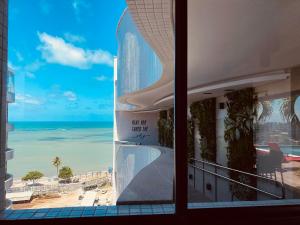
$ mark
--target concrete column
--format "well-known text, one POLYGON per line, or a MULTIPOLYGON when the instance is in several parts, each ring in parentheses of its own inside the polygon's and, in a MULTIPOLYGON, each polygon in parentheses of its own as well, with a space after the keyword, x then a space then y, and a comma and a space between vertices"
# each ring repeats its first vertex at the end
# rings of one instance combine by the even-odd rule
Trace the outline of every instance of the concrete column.
POLYGON ((7 11, 8 4, 8 0, 0 0, 0 101, 1 99, 0 106, 1 104, 0 111, 0 210, 5 209, 5 196, 6 194, 4 184, 6 172, 6 162, 5 155, 7 135, 6 131, 7 111, 6 95, 7 65, 7 55, 8 25, 7 20, 8 22, 8 9, 7 11))

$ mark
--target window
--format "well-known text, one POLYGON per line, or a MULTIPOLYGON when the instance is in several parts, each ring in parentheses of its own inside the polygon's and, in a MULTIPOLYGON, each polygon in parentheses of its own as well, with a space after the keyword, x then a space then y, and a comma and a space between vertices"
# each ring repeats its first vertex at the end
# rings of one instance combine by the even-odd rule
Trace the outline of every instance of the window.
MULTIPOLYGON (((283 3, 279 1, 272 2, 250 1, 201 1, 176 1, 174 21, 176 16, 175 63, 174 91, 158 100, 155 105, 165 106, 160 108, 157 141, 167 149, 170 144, 169 124, 174 112, 174 147, 175 165, 173 187, 174 203, 144 205, 136 203, 130 206, 122 205, 111 208, 107 207, 101 208, 88 207, 78 212, 76 218, 65 219, 66 222, 105 222, 115 224, 125 223, 136 224, 203 224, 253 224, 259 221, 298 224, 298 201, 293 195, 291 199, 269 200, 276 196, 284 196, 288 193, 282 181, 287 176, 289 160, 293 163, 297 156, 288 152, 296 149, 294 147, 283 152, 282 144, 286 141, 297 141, 297 130, 292 125, 291 121, 286 122, 294 110, 289 110, 294 102, 297 109, 297 100, 293 97, 296 89, 297 70, 296 61, 298 57, 284 57, 275 59, 262 51, 273 52, 291 43, 296 44, 296 38, 289 31, 297 31, 291 26, 283 26, 288 33, 282 33, 276 29, 276 25, 297 20, 298 1, 283 3), (290 39, 285 45, 279 45, 280 39, 272 33, 271 37, 275 39, 276 44, 269 42, 270 35, 262 42, 256 35, 251 42, 245 41, 251 34, 258 35, 269 27, 278 32, 280 37, 290 39), (255 47, 258 42, 260 53, 256 58, 245 53, 255 53, 255 47), (278 107, 282 108, 283 116, 277 113, 282 121, 274 120, 278 107), (276 140, 264 145, 265 135, 270 136, 276 140), (280 67, 267 70, 273 63, 280 63, 280 67), (285 68, 282 66, 292 58, 295 60, 285 68), (239 128, 228 131, 233 122, 239 128), (138 213, 147 208, 152 209, 150 213, 138 213), (283 17, 274 18, 273 10, 283 17), (253 11, 264 18, 254 18, 253 11), (251 26, 260 30, 251 33, 251 26), (242 113, 237 115, 233 113, 241 109, 242 113), (246 147, 239 151, 241 144, 246 147), (274 134, 283 129, 280 135, 274 134), (236 35, 238 40, 231 39, 236 35), (168 110, 174 106, 174 111, 168 110)), ((154 151, 143 149, 146 139, 148 119, 144 119, 144 113, 155 113, 154 109, 145 108, 144 112, 136 112, 143 107, 147 107, 147 101, 139 101, 143 96, 141 90, 147 89, 147 84, 157 84, 156 76, 143 82, 136 75, 141 68, 134 68, 130 62, 126 67, 130 72, 130 82, 122 82, 123 87, 119 90, 123 72, 115 73, 114 80, 115 89, 114 96, 121 96, 114 103, 119 112, 127 112, 114 118, 114 124, 129 126, 132 133, 142 131, 142 135, 130 136, 131 140, 116 140, 113 167, 118 169, 113 171, 113 176, 119 177, 119 190, 133 183, 125 184, 124 174, 131 178, 139 175, 144 164, 153 165, 158 158, 154 151), (124 121, 121 117, 135 110, 137 120, 128 116, 124 121), (147 153, 147 159, 140 159, 143 150, 147 153), (143 148, 136 148, 140 152, 132 151, 139 143, 143 148), (132 94, 123 95, 125 90, 132 94), (137 158, 139 163, 135 164, 137 158)), ((168 9, 159 10, 158 5, 168 5, 169 1, 151 1, 155 6, 141 7, 146 1, 127 0, 128 7, 151 11, 155 9, 164 12, 168 9)), ((123 39, 120 34, 118 41, 123 40, 133 51, 129 58, 136 60, 140 59, 139 38, 128 37, 123 39)), ((142 62, 144 66, 155 65, 157 69, 148 74, 153 74, 166 68, 163 63, 156 63, 156 55, 146 47, 143 51, 145 60, 151 58, 149 64, 142 62)), ((53 215, 56 220, 45 220, 46 211, 27 212, 29 219, 34 215, 45 222, 61 221, 53 215)), ((118 58, 114 60, 114 66, 119 70, 121 65, 127 62, 121 56, 126 55, 126 51, 118 51, 118 58)), ((151 13, 140 20, 141 25, 152 19, 161 18, 160 14, 151 13)), ((60 214, 61 219, 71 214, 74 209, 63 208, 60 213, 52 211, 54 215, 60 214)), ((140 32, 143 36, 150 33, 151 38, 156 27, 140 32)), ((3 211, 0 216, 18 215, 13 211, 3 211)), ((291 46, 285 53, 296 53, 291 46)), ((170 89, 165 87, 159 90, 164 94, 170 89)), ((137 20, 140 15, 134 13, 130 15, 137 20)), ((167 45, 159 48, 162 54, 167 45)), ((131 16, 126 12, 123 19, 131 16)), ((20 214, 13 219, 22 219, 20 214)), ((296 176, 292 167, 292 177, 296 176)))
POLYGON ((222 206, 229 206, 294 204, 299 203, 298 184, 299 156, 298 152, 299 142, 299 104, 298 100, 299 72, 296 51, 299 41, 293 38, 294 26, 288 26, 284 21, 293 20, 299 16, 292 3, 283 8, 276 4, 244 1, 237 2, 231 1, 218 2, 214 1, 202 1, 188 0, 188 31, 189 41, 188 53, 189 57, 188 78, 188 145, 189 155, 188 176, 189 204, 190 208, 222 206), (274 19, 278 13, 290 9, 292 10, 278 18, 274 19), (268 13, 262 8, 268 8, 268 13), (288 53, 283 49, 290 49, 288 53), (255 11, 256 17, 252 16, 255 11))

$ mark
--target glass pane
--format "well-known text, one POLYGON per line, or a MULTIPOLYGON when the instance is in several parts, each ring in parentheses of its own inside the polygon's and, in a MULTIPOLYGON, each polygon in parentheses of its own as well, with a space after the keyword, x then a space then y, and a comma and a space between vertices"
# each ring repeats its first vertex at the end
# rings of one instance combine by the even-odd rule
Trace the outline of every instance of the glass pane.
POLYGON ((189 208, 208 207, 215 207, 211 202, 218 202, 217 207, 248 205, 250 201, 260 204, 272 205, 279 204, 293 204, 299 200, 300 141, 299 130, 300 103, 298 97, 300 92, 299 67, 299 54, 297 50, 300 46, 300 40, 294 37, 298 36, 297 23, 290 23, 300 19, 299 8, 300 2, 267 1, 263 3, 259 1, 206 1, 188 0, 188 7, 188 95, 189 107, 188 128, 189 132, 188 139, 189 161, 188 176, 189 208))
POLYGON ((115 110, 114 133, 114 177, 116 196, 116 204, 160 204, 153 207, 166 209, 165 213, 174 212, 173 197, 174 158, 173 143, 174 118, 173 107, 174 54, 173 11, 172 1, 162 0, 157 2, 147 1, 142 2, 136 1, 130 1, 120 20, 117 31, 118 49, 118 56, 115 61, 115 110))

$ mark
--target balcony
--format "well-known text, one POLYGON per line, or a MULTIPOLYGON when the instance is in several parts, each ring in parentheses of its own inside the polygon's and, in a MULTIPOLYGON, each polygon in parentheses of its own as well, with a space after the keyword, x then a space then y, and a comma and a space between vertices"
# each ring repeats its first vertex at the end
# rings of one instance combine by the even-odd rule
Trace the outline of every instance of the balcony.
POLYGON ((172 149, 157 146, 127 145, 115 145, 116 151, 115 173, 116 195, 116 205, 159 202, 170 203, 173 201, 173 181, 174 153, 172 149))
POLYGON ((15 93, 13 92, 8 91, 7 94, 7 103, 11 103, 15 102, 15 93))
POLYGON ((14 150, 10 148, 7 148, 6 151, 6 160, 10 160, 14 158, 14 150))
POLYGON ((6 174, 6 178, 4 184, 5 182, 5 189, 8 190, 13 184, 13 176, 10 174, 6 174))
POLYGON ((159 57, 152 48, 142 35, 139 30, 136 26, 130 13, 128 10, 126 10, 120 20, 117 32, 117 38, 119 45, 117 67, 118 84, 117 87, 117 96, 120 97, 132 94, 139 91, 146 89, 150 87, 160 80, 163 74, 163 66, 161 62, 159 57))
POLYGON ((15 89, 14 74, 11 69, 9 69, 7 79, 7 102, 9 103, 13 103, 15 100, 15 89))
POLYGON ((7 123, 6 128, 7 132, 13 131, 14 129, 14 128, 13 124, 9 123, 7 123))

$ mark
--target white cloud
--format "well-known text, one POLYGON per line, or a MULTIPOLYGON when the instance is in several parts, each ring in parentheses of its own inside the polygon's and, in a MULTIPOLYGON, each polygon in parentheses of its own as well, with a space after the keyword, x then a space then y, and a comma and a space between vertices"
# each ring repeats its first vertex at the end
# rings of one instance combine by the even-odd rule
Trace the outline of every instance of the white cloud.
POLYGON ((68 41, 72 43, 82 43, 86 41, 84 37, 79 35, 75 35, 67 32, 68 33, 64 33, 64 38, 68 41))
POLYGON ((80 16, 80 14, 82 10, 82 9, 86 8, 85 9, 89 8, 89 4, 84 0, 73 0, 72 5, 72 6, 74 10, 75 15, 78 22, 80 22, 81 21, 80 16))
POLYGON ((35 72, 41 68, 43 65, 44 67, 44 63, 41 62, 37 60, 37 61, 34 62, 25 66, 24 69, 29 72, 35 72))
POLYGON ((103 81, 107 80, 107 77, 103 75, 101 75, 94 78, 98 81, 103 81))
POLYGON ((16 56, 18 60, 19 62, 20 60, 20 62, 24 60, 24 59, 21 53, 17 51, 16 52, 16 56))
POLYGON ((12 69, 14 71, 18 70, 20 68, 16 66, 10 61, 8 61, 8 68, 12 69))
POLYGON ((76 101, 77 99, 77 97, 75 93, 71 91, 66 91, 65 93, 64 91, 64 96, 70 101, 76 101))
POLYGON ((31 79, 35 79, 35 75, 33 73, 29 72, 26 72, 24 73, 26 77, 31 79))
POLYGON ((37 99, 28 94, 23 95, 19 94, 17 94, 16 97, 16 103, 22 103, 34 105, 40 105, 42 104, 41 101, 40 101, 37 99))
POLYGON ((67 43, 63 38, 57 37, 52 36, 46 33, 38 33, 38 36, 41 42, 41 44, 38 48, 41 52, 44 59, 49 63, 55 63, 67 66, 69 66, 81 69, 86 69, 90 68, 93 64, 104 64, 113 67, 113 58, 112 54, 106 51, 100 49, 96 50, 86 50, 82 48, 77 47, 70 43, 67 43))
POLYGON ((28 64, 24 66, 16 66, 10 61, 8 61, 8 67, 14 71, 16 76, 23 76, 28 78, 33 79, 36 77, 34 73, 35 72, 41 68, 45 63, 44 63, 37 61, 34 62, 30 64, 28 64))

